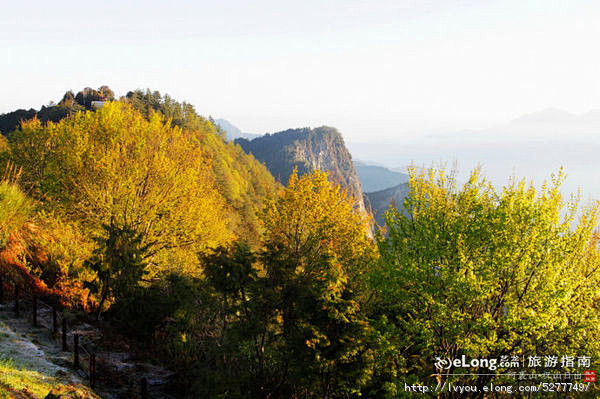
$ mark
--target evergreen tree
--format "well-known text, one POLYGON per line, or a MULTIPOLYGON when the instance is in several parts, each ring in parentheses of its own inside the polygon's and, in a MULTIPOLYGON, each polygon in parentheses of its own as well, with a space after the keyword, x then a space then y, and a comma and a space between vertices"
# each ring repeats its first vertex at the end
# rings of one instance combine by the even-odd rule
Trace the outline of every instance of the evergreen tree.
POLYGON ((103 226, 105 235, 96 239, 97 245, 92 257, 86 264, 98 275, 92 286, 100 295, 97 317, 102 313, 106 299, 112 296, 115 301, 124 300, 132 295, 135 290, 139 288, 138 284, 141 280, 146 266, 145 260, 148 252, 149 246, 143 243, 143 235, 128 226, 118 226, 113 221, 103 226))
POLYGON ((373 256, 372 244, 367 235, 366 224, 345 193, 328 181, 325 173, 316 172, 302 177, 292 176, 288 187, 269 203, 261 217, 265 226, 264 249, 253 255, 245 246, 236 246, 231 250, 221 249, 204 261, 206 274, 212 287, 223 300, 223 348, 231 362, 222 374, 236 376, 227 386, 238 384, 239 392, 249 391, 255 397, 305 397, 334 398, 357 394, 369 380, 374 364, 373 338, 375 334, 360 309, 359 296, 350 288, 362 286, 354 281, 361 278, 361 271, 367 271, 373 256), (241 363, 247 366, 239 372, 241 363))

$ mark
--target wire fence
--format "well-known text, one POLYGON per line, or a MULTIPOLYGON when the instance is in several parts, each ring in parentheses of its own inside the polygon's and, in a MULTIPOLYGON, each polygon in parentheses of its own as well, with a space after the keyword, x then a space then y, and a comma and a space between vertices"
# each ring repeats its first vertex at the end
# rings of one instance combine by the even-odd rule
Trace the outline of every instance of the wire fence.
MULTIPOLYGON (((96 387, 99 374, 96 366, 98 358, 102 358, 102 353, 94 350, 90 338, 75 329, 69 330, 69 321, 61 307, 47 303, 41 297, 31 290, 21 286, 13 280, 4 275, 0 274, 0 304, 11 303, 15 318, 29 312, 33 327, 42 327, 51 331, 51 336, 61 342, 63 352, 73 352, 72 365, 75 370, 83 373, 91 388, 96 387), (51 314, 49 322, 39 317, 44 309, 51 314)), ((148 381, 146 377, 142 377, 138 383, 138 391, 141 399, 149 399, 148 386, 148 381)))

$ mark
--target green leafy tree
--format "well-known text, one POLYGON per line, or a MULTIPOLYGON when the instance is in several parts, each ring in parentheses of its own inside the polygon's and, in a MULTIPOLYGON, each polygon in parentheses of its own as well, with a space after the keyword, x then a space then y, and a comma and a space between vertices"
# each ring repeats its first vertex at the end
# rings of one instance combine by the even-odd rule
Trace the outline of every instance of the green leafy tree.
POLYGON ((223 387, 227 387, 227 393, 232 397, 243 397, 247 395, 254 397, 264 397, 274 393, 275 387, 282 383, 279 367, 280 349, 275 311, 275 295, 266 278, 260 276, 260 268, 257 263, 257 257, 246 244, 239 243, 229 248, 220 248, 204 259, 205 271, 208 283, 212 289, 219 309, 218 324, 220 328, 218 335, 202 338, 204 342, 212 342, 213 345, 205 345, 205 356, 212 360, 212 365, 200 365, 201 374, 205 377, 196 378, 195 390, 205 396, 213 396, 221 391, 223 387), (211 368, 219 372, 211 372, 211 368))
MULTIPOLYGON (((464 355, 470 358, 498 358, 502 356, 573 355, 599 356, 600 314, 596 306, 600 298, 598 245, 593 233, 597 225, 598 206, 579 211, 576 201, 565 204, 559 190, 563 177, 561 173, 539 190, 524 181, 513 181, 499 192, 475 170, 466 184, 459 188, 454 176, 435 169, 418 171, 413 169, 410 174, 410 192, 403 211, 392 209, 386 216, 389 236, 380 238, 381 267, 372 277, 373 286, 379 294, 377 306, 382 328, 398 349, 397 369, 403 373, 403 381, 427 383, 435 372, 434 357, 454 359, 464 355)), ((438 380, 485 383, 493 377, 484 375, 477 378, 438 375, 438 380)), ((469 372, 489 373, 489 371, 469 369, 469 372)))

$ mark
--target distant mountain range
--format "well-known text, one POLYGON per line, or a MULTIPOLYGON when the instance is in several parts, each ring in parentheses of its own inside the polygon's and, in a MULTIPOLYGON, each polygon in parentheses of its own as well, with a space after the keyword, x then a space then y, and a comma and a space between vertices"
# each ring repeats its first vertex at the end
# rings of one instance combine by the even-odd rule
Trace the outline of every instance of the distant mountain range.
POLYGON ((258 135, 260 134, 245 133, 228 121, 224 119, 217 119, 213 121, 220 127, 220 128, 226 132, 227 140, 232 141, 238 138, 243 138, 251 140, 262 135, 258 135))
POLYGON ((362 186, 364 192, 368 193, 382 190, 408 182, 409 177, 407 174, 395 171, 388 168, 363 161, 355 160, 354 165, 362 186))
POLYGON ((548 108, 543 110, 522 115, 510 122, 512 125, 529 124, 562 125, 560 124, 600 125, 600 110, 591 110, 582 114, 575 114, 561 109, 553 108, 548 108))
POLYGON ((300 172, 318 169, 331 170, 334 176, 357 197, 360 192, 366 192, 362 204, 372 210, 378 224, 383 225, 382 217, 392 201, 400 206, 408 192, 408 176, 395 166, 414 164, 418 166, 444 165, 450 169, 456 160, 463 177, 473 168, 479 164, 483 166, 486 174, 494 183, 503 184, 511 174, 533 178, 539 183, 556 171, 561 165, 565 166, 570 177, 566 188, 567 192, 573 192, 577 186, 586 187, 592 194, 600 192, 600 184, 593 185, 596 180, 592 175, 592 160, 600 150, 600 111, 596 110, 578 115, 563 110, 550 108, 521 116, 503 125, 481 130, 467 130, 446 134, 427 135, 396 143, 369 142, 361 143, 350 143, 350 150, 358 159, 350 162, 350 152, 341 138, 334 140, 328 129, 337 133, 334 128, 294 129, 261 137, 243 132, 222 118, 216 122, 227 132, 229 140, 236 140, 244 149, 266 164, 275 177, 285 183, 294 166, 298 166, 300 172), (381 164, 363 160, 376 159, 381 164))
POLYGON ((481 166, 486 177, 497 187, 505 186, 511 177, 532 179, 538 186, 563 167, 568 176, 560 191, 567 197, 581 189, 582 201, 600 199, 600 180, 597 173, 600 163, 600 110, 592 110, 585 113, 577 114, 558 109, 551 108, 523 115, 505 123, 485 129, 421 134, 388 141, 377 140, 346 143, 356 159, 373 160, 393 170, 396 166, 414 165, 418 167, 444 166, 449 170, 456 165, 459 181, 466 181, 471 170, 481 166))

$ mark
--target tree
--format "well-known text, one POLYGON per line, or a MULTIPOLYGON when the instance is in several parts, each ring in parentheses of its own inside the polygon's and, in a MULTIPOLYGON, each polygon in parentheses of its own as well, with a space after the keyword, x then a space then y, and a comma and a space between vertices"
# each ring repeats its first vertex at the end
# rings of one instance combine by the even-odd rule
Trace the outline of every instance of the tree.
POLYGON ((238 243, 229 248, 219 248, 203 260, 208 284, 214 291, 214 302, 219 303, 219 317, 212 324, 220 327, 219 335, 210 337, 197 337, 205 342, 203 359, 212 359, 212 363, 199 365, 203 378, 196 377, 195 393, 206 397, 215 396, 226 386, 230 397, 243 397, 247 395, 254 397, 264 397, 275 393, 275 387, 282 384, 280 369, 281 347, 278 336, 275 295, 266 278, 260 275, 260 267, 257 263, 257 257, 246 244, 238 243))
POLYGON ((75 103, 75 96, 73 92, 69 90, 64 95, 62 99, 58 104, 67 107, 72 107, 75 103))
POLYGON ((102 85, 98 90, 99 95, 103 97, 107 100, 112 100, 115 98, 115 94, 114 93, 107 85, 102 85))
POLYGON ((219 192, 225 199, 227 203, 235 212, 230 212, 230 224, 240 239, 247 240, 252 246, 260 246, 260 227, 256 215, 262 209, 263 201, 267 194, 274 194, 279 187, 266 167, 251 155, 246 153, 240 146, 225 140, 225 136, 210 119, 206 119, 199 115, 191 104, 177 102, 168 95, 162 95, 158 92, 136 90, 128 93, 123 100, 130 104, 145 117, 149 117, 155 110, 170 120, 173 125, 189 131, 193 131, 201 142, 202 147, 212 159, 212 168, 215 175, 215 182, 219 192))
POLYGON ((149 248, 147 244, 143 244, 143 235, 127 226, 117 226, 112 220, 110 224, 104 225, 105 234, 97 239, 97 246, 93 253, 93 257, 86 263, 97 275, 94 286, 96 292, 100 292, 100 298, 97 315, 98 319, 103 310, 105 302, 112 295, 116 301, 122 300, 130 296, 136 289, 143 276, 146 265, 144 261, 149 248))
POLYGON ((282 334, 288 356, 284 361, 284 370, 289 371, 291 382, 307 396, 336 397, 357 393, 369 379, 374 353, 369 341, 372 332, 366 319, 360 311, 361 287, 362 275, 368 271, 374 258, 373 246, 368 236, 368 222, 359 211, 353 207, 353 200, 340 187, 329 182, 326 173, 316 171, 312 174, 299 177, 293 172, 288 181, 288 187, 266 206, 262 219, 265 225, 265 250, 261 256, 270 284, 278 295, 278 309, 280 313, 282 334))
POLYGON ((346 191, 328 181, 326 172, 316 171, 312 174, 306 174, 300 178, 295 170, 289 179, 287 188, 280 191, 279 195, 268 202, 261 217, 266 232, 264 239, 266 245, 274 248, 279 247, 285 249, 287 256, 298 261, 298 272, 309 278, 323 277, 323 273, 334 272, 323 269, 322 261, 324 256, 333 256, 335 261, 331 266, 341 268, 340 272, 353 289, 361 281, 360 277, 366 270, 366 266, 374 257, 375 249, 368 236, 369 222, 363 214, 353 206, 354 202, 346 191))
POLYGON ((8 158, 9 154, 8 152, 9 148, 7 139, 2 135, 0 135, 0 168, 4 167, 6 165, 8 158))
POLYGON ((195 274, 200 273, 196 253, 226 243, 233 237, 227 226, 226 208, 223 198, 216 189, 210 159, 196 134, 173 126, 159 114, 153 113, 146 119, 128 105, 112 101, 96 112, 79 112, 56 123, 41 124, 38 120, 23 122, 22 129, 11 134, 11 159, 23 169, 22 183, 35 195, 70 218, 83 224, 88 231, 100 234, 103 224, 114 223, 121 226, 127 226, 144 236, 144 245, 148 245, 147 260, 151 274, 173 271, 195 274))
MULTIPOLYGON (((600 315, 597 306, 600 295, 599 250, 593 232, 597 224, 598 206, 582 210, 577 223, 578 202, 564 203, 559 190, 563 177, 562 172, 539 190, 523 181, 514 180, 499 192, 475 170, 466 184, 459 189, 453 174, 448 175, 442 170, 414 170, 410 172, 410 192, 402 210, 392 209, 386 216, 389 235, 379 239, 382 266, 373 274, 372 283, 379 295, 378 310, 388 336, 392 336, 406 364, 403 379, 424 382, 435 372, 434 358, 454 359, 464 355, 468 358, 498 358, 502 356, 569 355, 599 356, 600 315)), ((468 377, 449 376, 450 381, 476 382, 468 377)), ((493 377, 483 375, 475 381, 481 386, 493 377)), ((491 373, 485 369, 469 369, 469 373, 491 373)), ((438 382, 447 377, 439 375, 438 382)))
POLYGON ((204 261, 206 274, 212 287, 223 300, 223 350, 228 349, 226 358, 239 369, 241 365, 247 364, 246 372, 236 372, 230 384, 245 384, 246 390, 256 397, 308 397, 331 398, 357 394, 369 380, 374 359, 372 340, 374 333, 360 309, 359 296, 351 287, 361 287, 358 281, 370 266, 373 256, 373 244, 368 237, 366 223, 345 192, 328 182, 326 173, 318 172, 300 177, 295 174, 290 178, 288 187, 267 203, 261 218, 265 226, 264 249, 253 255, 244 245, 229 250, 221 249, 204 261))

